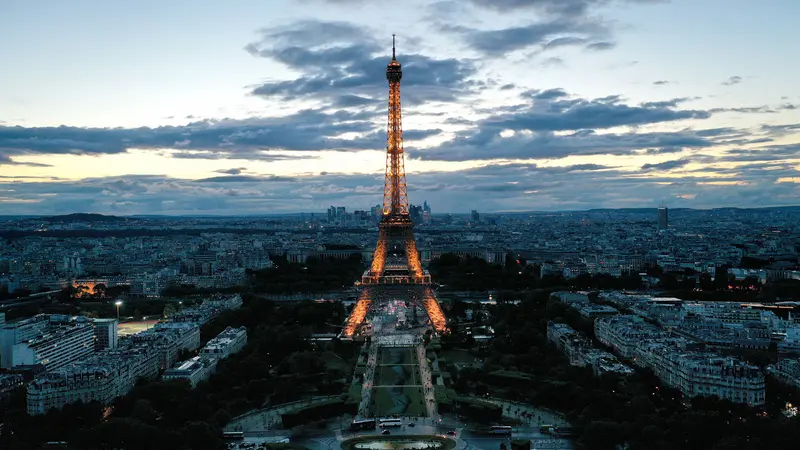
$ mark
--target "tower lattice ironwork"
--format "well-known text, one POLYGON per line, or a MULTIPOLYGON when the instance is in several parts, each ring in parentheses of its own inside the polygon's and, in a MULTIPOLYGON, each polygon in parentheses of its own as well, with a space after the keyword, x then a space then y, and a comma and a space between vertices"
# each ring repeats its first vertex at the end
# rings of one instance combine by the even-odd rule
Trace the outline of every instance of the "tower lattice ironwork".
POLYGON ((423 284, 430 283, 430 277, 422 268, 413 232, 413 224, 409 214, 402 131, 402 117, 400 93, 400 84, 402 77, 402 68, 396 57, 395 43, 393 34, 392 59, 385 70, 389 88, 386 158, 382 215, 379 227, 379 236, 371 266, 362 276, 362 284, 400 284, 404 283, 423 284))

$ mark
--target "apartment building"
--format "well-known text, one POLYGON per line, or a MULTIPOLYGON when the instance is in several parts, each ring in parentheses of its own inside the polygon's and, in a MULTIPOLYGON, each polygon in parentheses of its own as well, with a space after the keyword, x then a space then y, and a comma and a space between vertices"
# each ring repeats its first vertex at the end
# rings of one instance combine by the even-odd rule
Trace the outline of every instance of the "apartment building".
POLYGON ((239 352, 247 343, 247 332, 245 327, 236 328, 228 327, 217 336, 209 341, 200 351, 200 355, 207 358, 225 359, 232 354, 239 352))
POLYGON ((624 358, 629 359, 634 358, 636 346, 641 340, 660 338, 669 336, 668 334, 657 327, 646 322, 641 317, 630 315, 615 315, 596 319, 594 323, 594 329, 596 338, 603 344, 612 348, 619 355, 624 358))
POLYGON ((794 358, 785 358, 787 359, 782 359, 775 364, 768 366, 767 369, 768 373, 770 374, 780 381, 796 388, 800 388, 800 359, 794 358))
POLYGON ((676 346, 674 341, 643 341, 636 347, 635 358, 636 364, 651 369, 658 378, 666 385, 679 390, 688 397, 705 396, 714 396, 750 406, 761 406, 765 404, 765 382, 763 372, 756 366, 748 364, 732 357, 721 356, 714 353, 686 350, 676 346))
POLYGON ((81 317, 73 317, 58 315, 45 315, 41 314, 15 323, 7 323, 2 330, 0 349, 2 347, 2 368, 11 368, 16 366, 42 364, 48 370, 56 370, 93 353, 95 349, 94 327, 89 320, 81 317))
POLYGON ((119 350, 106 350, 69 366, 37 376, 27 387, 27 410, 30 415, 44 414, 51 409, 60 409, 65 405, 80 401, 85 402, 97 401, 106 405, 129 392, 139 378, 155 378, 158 373, 158 354, 150 349, 143 347, 119 350))
POLYGON ((190 384, 192 388, 195 388, 199 382, 207 379, 216 369, 218 359, 196 356, 180 363, 173 368, 165 371, 162 377, 165 380, 187 380, 190 384))

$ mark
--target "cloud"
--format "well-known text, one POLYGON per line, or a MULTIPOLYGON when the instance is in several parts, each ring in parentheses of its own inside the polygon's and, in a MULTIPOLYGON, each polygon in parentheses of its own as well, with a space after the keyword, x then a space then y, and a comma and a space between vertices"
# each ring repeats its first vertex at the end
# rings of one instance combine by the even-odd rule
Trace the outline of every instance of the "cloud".
POLYGON ((630 154, 637 151, 662 152, 674 152, 684 148, 708 148, 719 141, 738 139, 748 134, 732 135, 731 129, 714 129, 698 131, 603 133, 597 131, 619 127, 635 127, 652 124, 688 120, 702 120, 711 117, 711 112, 702 110, 679 109, 680 104, 691 99, 677 98, 664 101, 646 102, 640 105, 628 105, 617 95, 593 99, 575 98, 562 89, 525 91, 521 96, 527 103, 481 111, 488 116, 471 123, 459 119, 460 125, 473 125, 468 129, 457 132, 454 138, 432 147, 423 149, 411 149, 412 155, 421 159, 453 161, 511 158, 557 158, 573 155, 612 154, 630 154))
POLYGON ((5 165, 23 166, 34 167, 52 167, 51 165, 39 163, 15 161, 10 157, 6 155, 0 154, 0 166, 5 165))
POLYGON ((580 99, 564 99, 560 92, 545 94, 536 100, 549 100, 542 102, 534 102, 529 108, 511 113, 499 114, 481 121, 480 126, 501 131, 505 129, 539 131, 557 131, 591 129, 601 129, 622 126, 631 126, 690 119, 707 119, 711 113, 701 110, 682 110, 674 108, 683 99, 678 99, 667 102, 652 102, 637 106, 622 104, 618 96, 612 96, 592 100, 580 99))
POLYGON ((589 22, 579 22, 563 19, 533 23, 529 25, 490 30, 484 30, 455 25, 442 26, 444 30, 462 36, 469 47, 485 56, 494 57, 502 56, 510 52, 535 46, 543 50, 561 47, 581 45, 590 40, 602 40, 610 35, 610 31, 604 24, 589 22))
MULTIPOLYGON (((601 6, 609 2, 607 0, 470 0, 474 5, 500 12, 516 12, 521 9, 532 9, 552 15, 573 17, 584 16, 593 8, 601 6)), ((632 3, 656 3, 660 0, 623 0, 632 3)))
MULTIPOLYGON (((378 107, 386 101, 384 97, 374 98, 375 94, 386 92, 385 68, 389 60, 388 47, 377 45, 372 37, 366 35, 364 30, 349 24, 336 22, 304 21, 289 25, 261 30, 261 39, 246 46, 246 50, 253 55, 274 60, 301 74, 293 79, 264 82, 251 89, 251 95, 284 101, 313 100, 330 107, 378 107)), ((398 57, 404 68, 402 85, 411 88, 403 98, 406 104, 417 105, 429 102, 451 102, 462 99, 480 87, 480 83, 470 79, 478 72, 474 62, 461 58, 440 59, 424 55, 403 53, 402 46, 398 57)))
POLYGON ((551 132, 519 133, 504 137, 498 130, 483 129, 472 134, 463 134, 440 145, 426 149, 413 151, 412 156, 427 160, 454 161, 508 159, 538 159, 561 158, 573 155, 627 155, 643 149, 662 148, 702 148, 714 146, 714 141, 690 131, 672 132, 630 133, 597 133, 593 130, 586 130, 565 134, 555 134, 551 132))
POLYGON ((238 175, 247 170, 243 167, 238 167, 240 168, 222 169, 215 170, 215 172, 224 174, 233 175, 238 175))
MULTIPOLYGON (((438 171, 408 174, 410 202, 420 204, 427 199, 436 213, 470 211, 553 210, 655 206, 665 198, 670 206, 700 207, 794 205, 800 189, 797 183, 778 183, 779 179, 795 176, 794 165, 782 162, 747 162, 731 168, 698 167, 679 179, 661 175, 665 170, 684 166, 682 160, 657 163, 636 170, 593 164, 577 164, 562 166, 544 166, 528 163, 494 164, 458 171, 438 171)), ((239 178, 235 176, 196 180, 181 179, 155 175, 108 177, 52 182, 13 183, 0 181, 0 201, 5 214, 58 214, 77 211, 122 214, 262 214, 323 211, 331 204, 341 204, 356 209, 364 209, 381 202, 383 174, 322 174, 293 176, 288 180, 276 179, 270 175, 239 178)))
MULTIPOLYGON (((298 151, 382 149, 385 145, 385 131, 381 123, 371 120, 372 114, 342 110, 327 113, 316 110, 303 110, 281 117, 257 117, 245 119, 204 120, 181 126, 127 128, 88 128, 61 126, 57 127, 0 127, 0 150, 5 157, 4 164, 10 164, 12 155, 49 154, 97 155, 124 153, 131 149, 161 151, 165 149, 180 149, 166 155, 183 159, 241 159, 270 161, 314 157, 313 155, 296 155, 272 154, 274 150, 298 151), (355 136, 347 139, 339 136, 346 134, 355 136)), ((418 130, 405 130, 410 139, 426 137, 437 134, 442 130, 418 130)))
POLYGON ((551 100, 563 97, 569 96, 569 94, 560 88, 556 88, 552 89, 548 89, 543 91, 538 90, 530 91, 529 93, 525 93, 531 98, 535 100, 551 100))
POLYGON ((670 82, 666 80, 658 80, 653 82, 654 85, 660 86, 669 84, 670 82))
POLYGON ((277 182, 295 182, 298 180, 293 177, 275 176, 277 175, 261 176, 237 175, 233 175, 229 176, 219 176, 199 179, 195 182, 206 183, 243 183, 264 182, 268 181, 277 182))
POLYGON ((596 51, 601 51, 613 49, 617 44, 614 42, 604 41, 606 42, 596 42, 589 44, 585 47, 587 50, 596 51))
POLYGON ((743 78, 739 76, 731 76, 726 80, 721 83, 722 85, 729 86, 738 84, 742 82, 743 78))
POLYGON ((679 159, 681 160, 666 161, 666 162, 651 164, 645 164, 641 166, 641 171, 667 171, 678 168, 682 167, 690 163, 691 161, 687 159, 679 159))

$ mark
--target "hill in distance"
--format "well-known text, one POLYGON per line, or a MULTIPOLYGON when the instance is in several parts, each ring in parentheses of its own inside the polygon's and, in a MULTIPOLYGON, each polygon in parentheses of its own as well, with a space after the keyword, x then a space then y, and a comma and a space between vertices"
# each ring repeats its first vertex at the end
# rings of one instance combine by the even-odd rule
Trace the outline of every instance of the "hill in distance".
POLYGON ((103 223, 113 223, 134 221, 138 221, 139 219, 109 215, 106 215, 94 213, 75 213, 71 214, 45 217, 38 218, 41 220, 45 220, 49 222, 72 223, 76 222, 103 223))

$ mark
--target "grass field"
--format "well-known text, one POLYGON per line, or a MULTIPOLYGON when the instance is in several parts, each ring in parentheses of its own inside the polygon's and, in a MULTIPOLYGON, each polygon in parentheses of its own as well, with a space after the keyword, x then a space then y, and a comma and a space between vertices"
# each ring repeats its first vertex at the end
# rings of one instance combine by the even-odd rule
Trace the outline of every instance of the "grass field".
POLYGON ((419 367, 416 365, 383 365, 377 367, 377 374, 375 386, 408 385, 416 385, 421 384, 421 377, 419 367))
POLYGON ((377 416, 384 416, 399 415, 423 417, 427 416, 427 409, 424 403, 424 396, 421 387, 413 387, 406 386, 402 387, 379 387, 373 388, 374 410, 377 416))
POLYGON ((387 347, 380 350, 373 391, 374 411, 379 416, 401 415, 412 416, 427 416, 427 409, 424 403, 424 395, 421 387, 416 386, 422 382, 416 354, 411 348, 399 347, 387 347))
POLYGON ((386 347, 381 349, 378 365, 399 365, 418 364, 416 356, 412 348, 398 347, 386 347))

